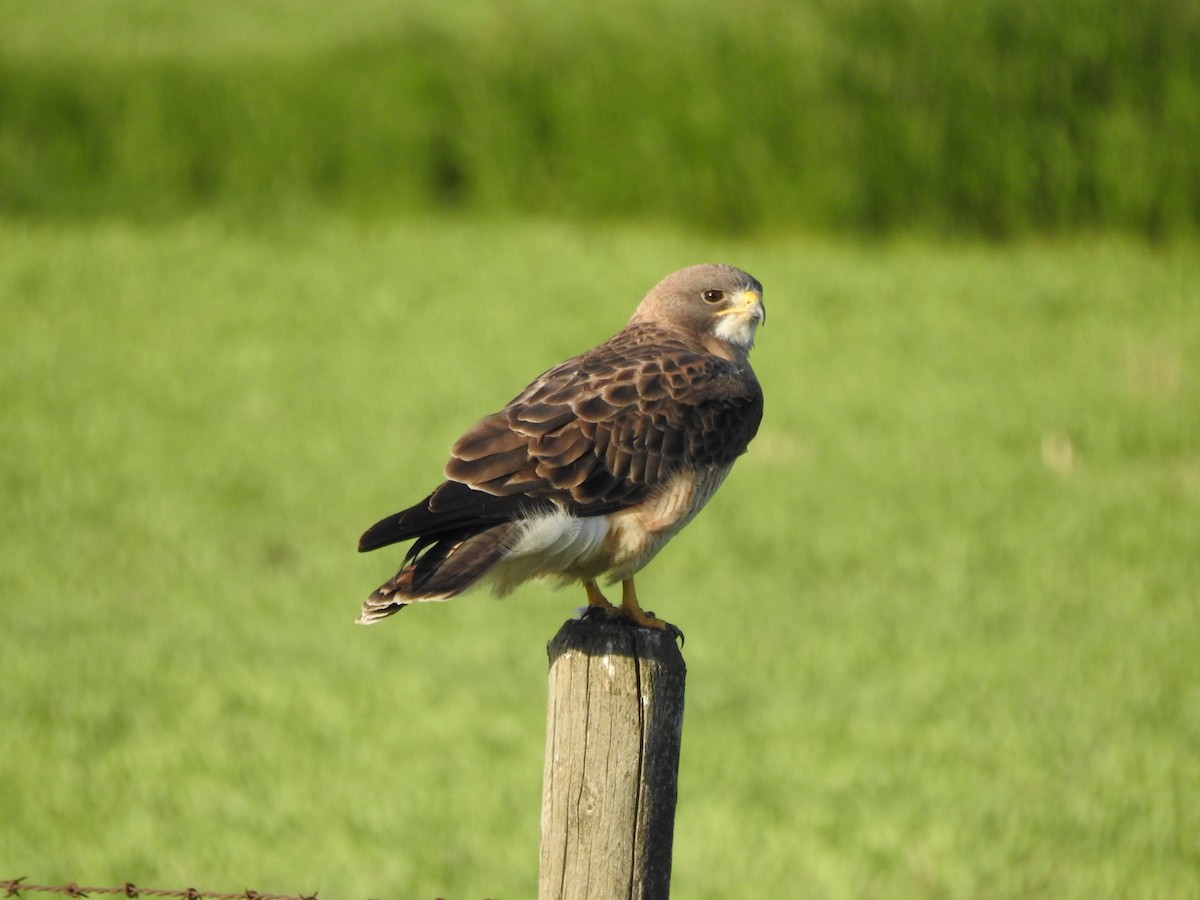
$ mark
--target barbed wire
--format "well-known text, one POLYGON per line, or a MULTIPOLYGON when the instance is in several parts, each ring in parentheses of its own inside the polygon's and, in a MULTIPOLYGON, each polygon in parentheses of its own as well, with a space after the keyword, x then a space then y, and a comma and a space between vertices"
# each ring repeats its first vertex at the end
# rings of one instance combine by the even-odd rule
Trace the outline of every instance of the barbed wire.
MULTIPOLYGON (((21 898, 21 892, 59 893, 78 900, 93 894, 122 895, 131 900, 141 897, 181 898, 185 900, 318 900, 316 891, 309 895, 290 895, 274 893, 262 893, 250 889, 237 893, 223 893, 193 889, 171 890, 141 888, 129 881, 118 887, 108 887, 80 886, 73 882, 66 885, 45 886, 25 883, 26 875, 16 879, 0 880, 0 888, 5 891, 4 898, 21 898)), ((444 900, 439 897, 434 900, 444 900)))
POLYGON ((310 895, 290 895, 274 893, 261 893, 250 889, 237 893, 222 893, 188 888, 181 890, 169 890, 141 888, 130 882, 118 887, 80 886, 73 882, 66 885, 49 886, 45 885, 26 884, 24 877, 0 881, 0 888, 4 889, 6 898, 20 898, 22 892, 59 893, 78 900, 93 894, 103 894, 122 895, 133 900, 140 897, 158 897, 181 898, 185 900, 317 900, 316 892, 310 895))

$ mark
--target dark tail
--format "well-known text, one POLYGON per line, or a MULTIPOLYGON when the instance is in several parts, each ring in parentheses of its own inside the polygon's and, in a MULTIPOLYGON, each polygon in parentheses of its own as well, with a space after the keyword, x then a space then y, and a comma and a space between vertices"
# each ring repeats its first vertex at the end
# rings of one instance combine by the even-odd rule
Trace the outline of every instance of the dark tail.
POLYGON ((358 623, 375 623, 414 601, 448 599, 468 589, 504 556, 519 527, 516 521, 541 505, 520 497, 498 497, 449 480, 418 504, 387 517, 369 528, 360 538, 359 551, 367 551, 407 540, 414 540, 398 573, 366 599, 358 623))
POLYGON ((394 577, 381 586, 364 601, 358 624, 372 624, 398 611, 413 602, 451 599, 473 586, 503 557, 519 527, 516 523, 506 523, 478 531, 435 537, 420 537, 410 549, 400 570, 394 577))

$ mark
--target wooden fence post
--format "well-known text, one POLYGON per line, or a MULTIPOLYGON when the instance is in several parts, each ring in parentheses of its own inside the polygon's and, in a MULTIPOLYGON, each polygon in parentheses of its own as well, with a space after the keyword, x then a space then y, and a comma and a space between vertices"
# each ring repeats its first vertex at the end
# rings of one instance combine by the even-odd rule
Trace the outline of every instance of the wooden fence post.
POLYGON ((673 637, 666 633, 593 618, 567 621, 548 647, 550 662, 547 733, 541 823, 539 900, 634 898, 641 900, 665 900, 669 895, 673 832, 683 711, 685 664, 673 637))

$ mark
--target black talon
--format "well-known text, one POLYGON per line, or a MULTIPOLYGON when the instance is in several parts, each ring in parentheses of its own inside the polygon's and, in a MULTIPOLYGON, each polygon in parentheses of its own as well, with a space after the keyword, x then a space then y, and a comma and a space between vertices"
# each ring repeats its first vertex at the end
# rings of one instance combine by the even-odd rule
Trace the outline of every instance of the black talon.
MULTIPOLYGON (((685 641, 684 635, 681 629, 669 622, 664 622, 664 630, 671 634, 673 638, 677 639, 681 647, 684 645, 685 641)), ((654 620, 658 618, 653 611, 646 610, 645 615, 654 620)))

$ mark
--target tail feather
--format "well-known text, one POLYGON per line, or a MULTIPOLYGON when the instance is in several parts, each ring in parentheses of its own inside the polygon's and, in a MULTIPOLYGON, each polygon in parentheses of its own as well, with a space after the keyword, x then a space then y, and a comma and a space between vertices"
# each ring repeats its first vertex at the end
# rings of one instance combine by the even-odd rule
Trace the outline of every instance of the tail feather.
POLYGON ((420 537, 410 550, 400 571, 365 600, 358 624, 371 624, 389 616, 413 602, 451 599, 473 586, 504 556, 520 526, 516 523, 509 522, 479 530, 464 529, 438 536, 420 537))

